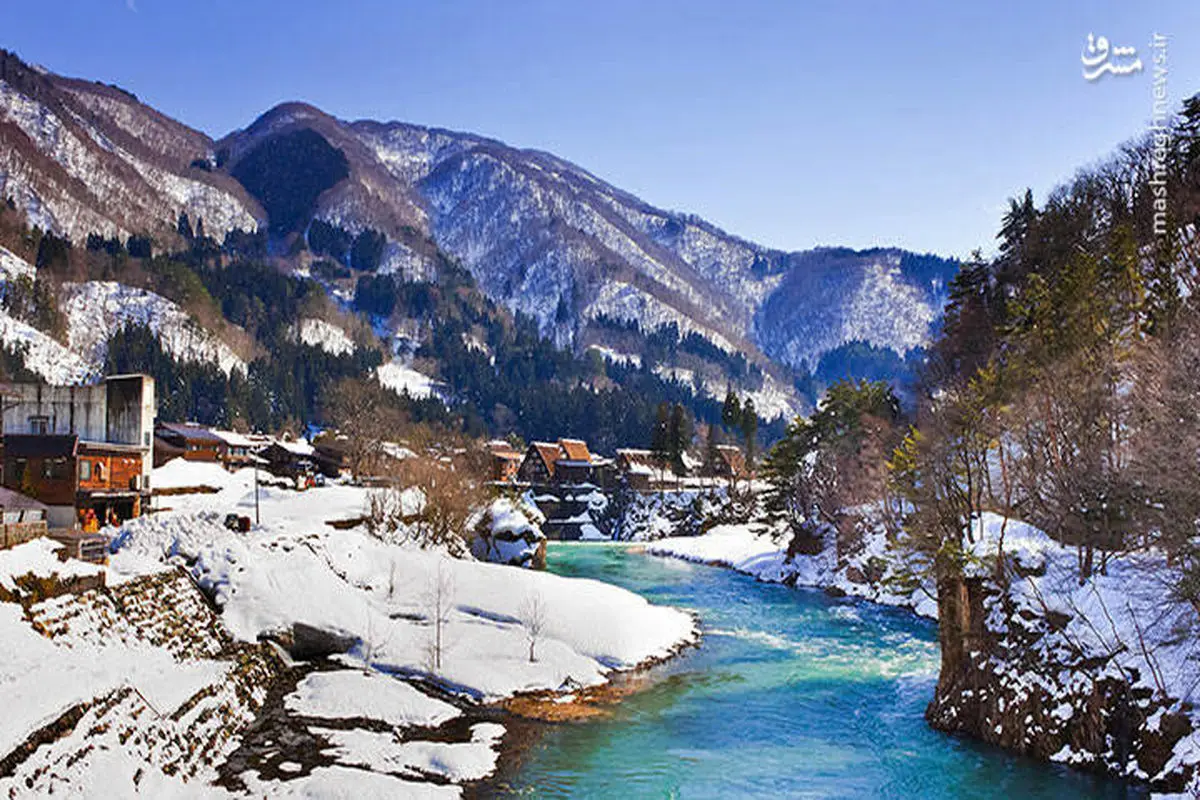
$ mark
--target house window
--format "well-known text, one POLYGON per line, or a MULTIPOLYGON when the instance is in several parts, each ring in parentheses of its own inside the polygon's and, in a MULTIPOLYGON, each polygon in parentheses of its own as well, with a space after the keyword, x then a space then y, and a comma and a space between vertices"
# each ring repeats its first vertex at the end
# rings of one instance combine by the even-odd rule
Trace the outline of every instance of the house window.
POLYGON ((27 459, 23 458, 16 458, 13 463, 13 479, 17 482, 18 486, 24 479, 27 465, 27 459))
POLYGON ((93 472, 94 480, 99 481, 103 480, 104 467, 103 463, 99 462, 95 462, 93 468, 93 472))
POLYGON ((31 416, 29 419, 29 428, 31 433, 35 435, 47 435, 49 426, 49 418, 44 416, 31 416))
POLYGON ((91 480, 92 468, 92 461, 84 459, 80 461, 80 481, 87 481, 91 480))
POLYGON ((48 458, 43 460, 42 467, 42 474, 43 478, 57 480, 67 477, 67 459, 63 458, 48 458))

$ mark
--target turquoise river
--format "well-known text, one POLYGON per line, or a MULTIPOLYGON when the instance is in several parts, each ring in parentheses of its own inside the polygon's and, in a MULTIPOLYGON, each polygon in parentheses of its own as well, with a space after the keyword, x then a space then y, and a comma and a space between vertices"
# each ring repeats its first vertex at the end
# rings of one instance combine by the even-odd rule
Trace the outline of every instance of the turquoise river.
POLYGON ((616 546, 559 544, 550 546, 548 568, 558 574, 594 578, 625 587, 655 602, 692 610, 700 616, 704 635, 701 646, 651 671, 647 688, 615 706, 611 716, 595 721, 549 726, 523 756, 501 793, 537 797, 630 798, 1122 798, 1141 794, 1117 783, 1010 755, 1000 750, 930 730, 921 716, 934 688, 939 658, 935 624, 903 611, 828 596, 822 592, 763 583, 732 571, 660 558, 616 546))

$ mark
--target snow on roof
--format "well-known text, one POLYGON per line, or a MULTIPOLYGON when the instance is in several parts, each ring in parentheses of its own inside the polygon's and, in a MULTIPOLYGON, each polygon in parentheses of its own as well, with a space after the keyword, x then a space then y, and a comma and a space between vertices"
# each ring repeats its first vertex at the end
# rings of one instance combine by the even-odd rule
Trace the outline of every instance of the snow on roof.
POLYGON ((535 442, 530 445, 536 450, 550 474, 553 474, 555 464, 561 456, 561 452, 558 443, 535 442))
POLYGON ((315 454, 315 448, 309 443, 302 439, 291 441, 284 441, 280 440, 273 443, 286 451, 295 455, 307 457, 315 454))
POLYGON ((230 447, 253 447, 256 443, 246 436, 237 432, 220 430, 215 429, 210 432, 223 441, 230 447))
POLYGON ((177 435, 186 439, 218 443, 222 441, 221 437, 214 431, 205 426, 193 423, 158 422, 157 428, 177 435))

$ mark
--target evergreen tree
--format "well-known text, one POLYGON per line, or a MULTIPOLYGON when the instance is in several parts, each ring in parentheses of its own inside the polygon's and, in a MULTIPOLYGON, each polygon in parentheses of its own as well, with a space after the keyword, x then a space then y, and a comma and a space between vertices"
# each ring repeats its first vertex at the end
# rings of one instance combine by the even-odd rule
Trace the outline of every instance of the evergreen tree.
POLYGON ((722 410, 722 415, 721 419, 726 428, 732 430, 741 430, 742 426, 742 408, 737 395, 729 386, 722 410))
POLYGON ((745 441, 746 461, 748 468, 752 468, 754 464, 759 420, 752 398, 748 397, 741 409, 741 430, 745 441))
POLYGON ((177 231, 179 235, 189 242, 195 237, 186 211, 181 211, 177 223, 177 231))
POLYGON ((684 474, 685 468, 683 457, 689 448, 692 436, 692 426, 686 410, 682 404, 677 403, 672 406, 669 423, 668 438, 668 459, 674 471, 680 475, 684 474))
POLYGON ((655 461, 662 466, 671 462, 670 422, 670 405, 664 400, 658 404, 651 440, 651 448, 655 461))
POLYGON ((712 475, 716 473, 720 458, 719 452, 717 448, 720 443, 719 428, 715 423, 707 425, 705 439, 704 468, 705 474, 712 475))

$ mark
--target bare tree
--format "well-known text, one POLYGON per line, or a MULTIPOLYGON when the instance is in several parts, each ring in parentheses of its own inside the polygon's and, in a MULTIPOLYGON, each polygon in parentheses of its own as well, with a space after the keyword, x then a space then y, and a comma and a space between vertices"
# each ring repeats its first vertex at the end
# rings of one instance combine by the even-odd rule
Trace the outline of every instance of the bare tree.
POLYGON ((547 608, 542 594, 534 589, 525 599, 519 611, 519 618, 524 628, 529 647, 529 663, 537 662, 535 648, 543 636, 547 622, 547 608))
POLYGON ((364 522, 369 534, 384 541, 391 542, 397 541, 404 529, 406 503, 403 494, 396 486, 370 491, 367 496, 364 522))
POLYGON ((456 558, 466 556, 467 548, 463 535, 478 496, 479 481, 463 464, 426 457, 409 459, 404 462, 401 472, 401 481, 405 486, 418 489, 424 497, 420 510, 404 517, 410 539, 423 548, 444 548, 447 553, 456 558))
POLYGON ((364 662, 364 672, 369 673, 378 655, 390 642, 394 629, 390 626, 383 630, 379 629, 376 623, 375 616, 368 611, 365 626, 365 630, 362 642, 362 646, 364 662))
POLYGON ((325 396, 323 406, 324 416, 345 438, 337 443, 344 449, 347 466, 356 476, 379 473, 384 460, 383 443, 396 437, 397 432, 407 424, 407 417, 397 404, 395 396, 376 382, 361 379, 347 378, 334 385, 325 396))
POLYGON ((428 670, 435 674, 440 673, 447 644, 446 630, 452 614, 455 590, 453 576, 444 559, 439 558, 436 572, 431 576, 424 598, 427 616, 431 626, 431 637, 426 648, 426 665, 428 670))

